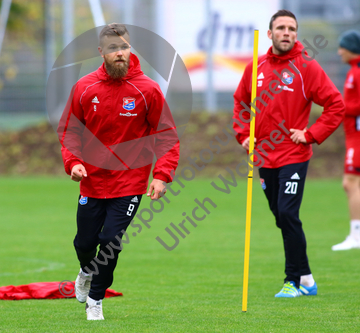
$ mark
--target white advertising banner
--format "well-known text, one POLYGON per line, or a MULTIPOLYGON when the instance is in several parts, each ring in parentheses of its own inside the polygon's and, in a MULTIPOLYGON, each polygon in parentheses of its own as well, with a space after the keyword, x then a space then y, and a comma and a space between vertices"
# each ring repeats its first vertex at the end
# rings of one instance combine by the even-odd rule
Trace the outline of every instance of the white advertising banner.
POLYGON ((259 29, 259 55, 266 53, 271 44, 267 36, 268 25, 271 17, 280 7, 280 0, 211 0, 211 31, 207 30, 206 9, 206 0, 168 0, 163 2, 165 9, 165 22, 162 33, 163 37, 172 44, 184 61, 190 75, 193 91, 204 91, 206 87, 206 51, 210 32, 212 36, 213 64, 213 80, 214 88, 218 91, 235 91, 247 63, 252 59, 253 41, 253 29, 259 29))

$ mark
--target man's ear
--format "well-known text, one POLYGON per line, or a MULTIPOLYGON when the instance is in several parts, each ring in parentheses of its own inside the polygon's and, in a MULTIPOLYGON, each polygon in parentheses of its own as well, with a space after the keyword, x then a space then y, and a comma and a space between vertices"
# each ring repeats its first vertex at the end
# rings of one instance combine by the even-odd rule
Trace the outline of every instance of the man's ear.
POLYGON ((267 31, 267 35, 269 39, 272 39, 272 33, 270 29, 267 31))
POLYGON ((98 50, 102 58, 104 58, 104 56, 102 52, 102 49, 99 45, 98 50))

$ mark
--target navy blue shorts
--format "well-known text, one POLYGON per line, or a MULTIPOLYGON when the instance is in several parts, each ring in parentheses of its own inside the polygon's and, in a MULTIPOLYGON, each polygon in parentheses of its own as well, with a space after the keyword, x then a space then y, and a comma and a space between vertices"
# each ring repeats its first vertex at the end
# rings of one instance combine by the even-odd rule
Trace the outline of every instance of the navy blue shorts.
POLYGON ((306 251, 306 240, 301 221, 299 217, 299 212, 302 200, 309 161, 291 164, 274 169, 266 168, 260 168, 259 171, 261 185, 267 198, 271 210, 275 218, 277 227, 281 229, 284 244, 285 256, 285 281, 293 281, 299 287, 301 276, 311 274, 306 251))
POLYGON ((79 196, 77 216, 77 233, 74 240, 74 245, 81 267, 84 272, 93 272, 93 279, 89 295, 92 298, 98 300, 104 298, 106 289, 111 286, 113 279, 113 272, 117 263, 118 255, 121 251, 122 247, 121 240, 137 211, 141 201, 142 195, 133 195, 123 197, 108 199, 99 199, 79 196))

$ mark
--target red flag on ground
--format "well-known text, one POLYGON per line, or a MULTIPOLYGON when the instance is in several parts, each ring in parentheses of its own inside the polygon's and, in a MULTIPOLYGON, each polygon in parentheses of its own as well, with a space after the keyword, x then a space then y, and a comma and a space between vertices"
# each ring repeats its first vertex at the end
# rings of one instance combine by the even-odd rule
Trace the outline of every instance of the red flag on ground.
MULTIPOLYGON (((0 300, 11 300, 34 299, 50 299, 71 298, 75 298, 75 282, 66 280, 59 282, 49 282, 31 283, 26 285, 12 286, 6 286, 0 287, 0 300)), ((105 296, 106 298, 118 296, 123 296, 123 294, 107 288, 105 296)))

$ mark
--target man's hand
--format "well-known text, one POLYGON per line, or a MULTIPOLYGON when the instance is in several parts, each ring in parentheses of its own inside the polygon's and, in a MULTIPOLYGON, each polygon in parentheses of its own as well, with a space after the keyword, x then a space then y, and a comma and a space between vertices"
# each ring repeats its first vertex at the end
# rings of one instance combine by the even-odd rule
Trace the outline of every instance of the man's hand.
POLYGON ((150 195, 151 200, 158 199, 166 193, 166 184, 164 181, 157 179, 153 179, 153 180, 150 185, 149 190, 147 194, 148 198, 150 195))
MULTIPOLYGON (((250 138, 249 136, 248 138, 247 138, 243 141, 242 146, 245 150, 249 150, 250 138)), ((254 146, 256 143, 256 138, 254 138, 254 146)))
POLYGON ((290 129, 290 132, 293 133, 290 137, 293 142, 297 144, 302 143, 306 144, 307 142, 305 137, 306 127, 304 130, 294 129, 290 129))
POLYGON ((82 177, 87 177, 87 173, 85 168, 84 165, 80 164, 78 164, 74 166, 71 171, 71 179, 74 181, 78 182, 82 180, 84 178, 82 177))

